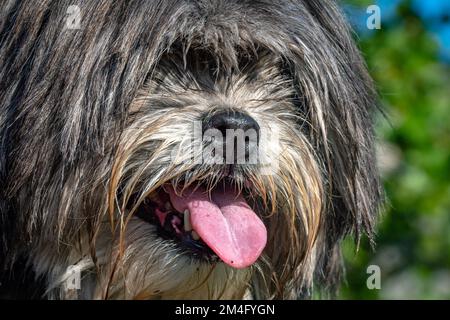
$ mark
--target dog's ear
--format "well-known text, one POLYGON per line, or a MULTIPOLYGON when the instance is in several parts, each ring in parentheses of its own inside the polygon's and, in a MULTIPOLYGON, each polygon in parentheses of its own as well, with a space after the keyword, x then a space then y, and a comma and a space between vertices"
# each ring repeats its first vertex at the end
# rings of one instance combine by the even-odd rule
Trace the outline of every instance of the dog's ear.
MULTIPOLYGON (((321 24, 329 30, 329 35, 334 38, 335 50, 340 54, 333 61, 339 64, 339 77, 331 80, 330 86, 329 101, 324 110, 327 146, 325 146, 324 159, 328 179, 328 201, 325 213, 323 217, 324 242, 318 274, 323 276, 322 282, 331 287, 336 287, 340 280, 341 260, 340 243, 343 237, 350 233, 353 234, 358 245, 362 234, 366 233, 371 244, 374 245, 374 227, 379 208, 382 193, 380 185, 375 152, 375 142, 373 126, 373 118, 378 110, 378 101, 372 80, 367 71, 366 66, 346 26, 345 21, 341 21, 339 13, 328 17, 316 16, 321 20, 321 24)), ((315 12, 327 12, 320 9, 320 1, 315 1, 310 3, 316 5, 315 12)))
POLYGON ((374 225, 380 202, 381 192, 375 156, 373 124, 373 116, 378 109, 376 93, 371 78, 342 13, 333 1, 305 1, 304 4, 311 16, 310 27, 315 33, 311 35, 297 35, 301 41, 292 49, 296 58, 293 68, 294 78, 297 82, 299 104, 303 110, 310 125, 308 132, 320 159, 326 181, 324 210, 321 219, 321 231, 317 242, 318 256, 317 277, 330 288, 338 283, 341 264, 340 242, 344 236, 353 233, 358 242, 362 234, 367 234, 372 244, 374 237, 374 225))

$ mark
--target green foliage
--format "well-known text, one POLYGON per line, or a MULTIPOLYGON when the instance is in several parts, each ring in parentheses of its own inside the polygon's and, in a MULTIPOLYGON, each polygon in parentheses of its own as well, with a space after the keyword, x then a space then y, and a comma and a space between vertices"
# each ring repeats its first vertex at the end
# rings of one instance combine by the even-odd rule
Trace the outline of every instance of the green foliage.
POLYGON ((450 299, 450 68, 438 60, 438 45, 426 30, 421 20, 412 13, 408 5, 404 3, 399 10, 398 22, 385 26, 367 38, 360 39, 360 46, 368 63, 369 69, 377 84, 386 118, 380 115, 377 127, 380 149, 380 164, 387 200, 378 228, 377 244, 375 253, 364 240, 358 252, 351 238, 345 242, 344 253, 347 269, 346 282, 341 288, 340 299, 411 299, 450 299), (366 270, 371 263, 381 267, 381 290, 369 290, 366 285, 367 274, 366 270))

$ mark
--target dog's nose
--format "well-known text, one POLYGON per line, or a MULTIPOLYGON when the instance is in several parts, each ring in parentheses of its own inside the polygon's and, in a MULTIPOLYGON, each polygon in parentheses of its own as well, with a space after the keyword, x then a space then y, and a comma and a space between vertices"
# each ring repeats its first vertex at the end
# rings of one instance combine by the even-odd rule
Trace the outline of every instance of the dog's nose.
POLYGON ((254 130, 258 135, 260 128, 258 124, 251 116, 244 113, 237 111, 229 110, 231 111, 226 110, 215 114, 210 117, 207 117, 206 121, 203 124, 203 132, 209 129, 216 129, 220 131, 225 138, 227 133, 226 129, 236 130, 240 129, 247 133, 250 130, 254 130))
POLYGON ((225 163, 230 164, 256 163, 258 146, 259 142, 260 128, 256 120, 247 114, 233 110, 224 110, 205 117, 202 126, 204 137, 209 136, 210 132, 209 130, 214 129, 212 134, 216 140, 217 138, 214 134, 221 133, 220 142, 216 142, 217 147, 221 146, 223 149, 221 158, 225 159, 225 163))

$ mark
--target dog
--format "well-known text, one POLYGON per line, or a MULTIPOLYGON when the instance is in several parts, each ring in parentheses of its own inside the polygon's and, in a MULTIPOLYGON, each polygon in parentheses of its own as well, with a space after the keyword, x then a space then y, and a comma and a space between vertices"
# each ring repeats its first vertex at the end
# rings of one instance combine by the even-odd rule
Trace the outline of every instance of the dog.
POLYGON ((364 233, 373 244, 376 222, 382 196, 374 152, 373 116, 377 111, 377 93, 338 4, 331 0, 225 1, 220 0, 160 1, 52 0, 34 1, 7 0, 0 3, 0 143, 1 295, 8 298, 47 299, 290 299, 311 298, 313 293, 335 294, 342 277, 341 241, 352 234, 357 242, 364 233))

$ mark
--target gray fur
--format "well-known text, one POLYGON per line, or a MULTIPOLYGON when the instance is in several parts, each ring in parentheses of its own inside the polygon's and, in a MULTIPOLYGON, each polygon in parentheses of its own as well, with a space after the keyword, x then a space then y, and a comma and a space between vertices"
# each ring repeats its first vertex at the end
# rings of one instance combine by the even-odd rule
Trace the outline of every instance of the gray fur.
MULTIPOLYGON (((111 191, 117 195, 118 204, 127 202, 117 189, 111 189, 114 166, 122 161, 124 171, 120 174, 118 187, 143 195, 164 171, 141 157, 143 152, 157 150, 155 134, 147 135, 135 131, 168 119, 168 115, 178 114, 181 121, 186 114, 194 116, 208 110, 210 97, 234 97, 232 108, 248 107, 260 120, 273 114, 273 124, 282 129, 285 145, 291 137, 297 143, 289 147, 296 160, 296 171, 285 175, 300 179, 305 195, 312 193, 320 195, 319 199, 292 199, 298 208, 309 205, 320 225, 314 248, 308 251, 307 240, 298 242, 298 252, 285 251, 295 255, 274 260, 269 248, 265 258, 268 262, 255 266, 251 285, 255 298, 293 298, 310 295, 314 282, 330 291, 339 282, 341 266, 340 243, 344 236, 353 233, 357 239, 365 232, 373 242, 374 228, 381 194, 375 161, 372 115, 376 108, 376 96, 364 63, 336 2, 327 0, 289 1, 221 1, 217 0, 189 1, 93 1, 55 0, 33 1, 7 0, 0 4, 0 205, 0 260, 5 278, 23 262, 44 284, 38 284, 49 297, 63 297, 52 286, 70 265, 81 259, 89 259, 108 270, 109 265, 103 252, 113 252, 114 235, 101 226, 108 221, 108 203, 111 191), (78 3, 81 9, 81 30, 66 29, 67 7, 78 3), (247 75, 240 88, 245 94, 227 91, 240 73, 247 75), (264 107, 253 106, 244 97, 257 92, 258 87, 264 94, 257 96, 264 107), (147 178, 147 185, 138 185, 132 190, 128 182, 130 178, 147 178), (271 282, 270 272, 274 272, 283 287, 271 282), (143 143, 126 145, 137 137, 143 137, 143 143), (200 56, 213 71, 202 69, 200 56), (140 175, 133 176, 132 169, 141 169, 140 175), (251 73, 260 76, 250 84, 251 73), (287 265, 290 271, 284 274, 281 265, 287 265), (117 159, 121 154, 128 156, 124 161, 117 159), (196 80, 198 88, 190 90, 196 80)), ((304 236, 310 222, 304 212, 295 223, 300 237, 304 236)), ((88 293, 87 297, 131 297, 138 291, 127 294, 88 293)), ((164 137, 176 141, 183 134, 169 127, 164 137)), ((141 238, 135 250, 160 245, 141 238)), ((273 246, 287 244, 293 239, 278 239, 279 235, 272 233, 273 246)), ((145 278, 144 274, 133 274, 136 287, 145 278)), ((106 273, 98 271, 98 275, 87 281, 101 281, 106 273)), ((275 183, 281 192, 289 187, 280 180, 275 183)), ((123 218, 120 205, 112 220, 123 218)), ((132 263, 144 266, 146 262, 135 256, 132 263)), ((236 272, 236 282, 247 276, 236 272)), ((97 272, 92 264, 86 263, 91 272, 97 272)), ((163 159, 162 154, 154 154, 152 159, 163 159)), ((186 174, 186 168, 179 168, 180 175, 186 174)), ((294 167, 283 163, 288 172, 294 167)), ((273 222, 267 221, 269 233, 273 222)), ((142 236, 152 231, 140 230, 142 236)))

